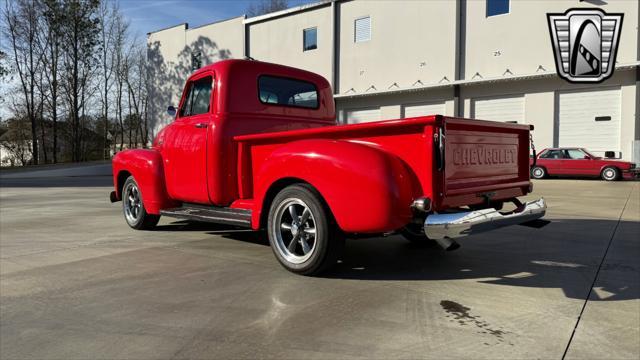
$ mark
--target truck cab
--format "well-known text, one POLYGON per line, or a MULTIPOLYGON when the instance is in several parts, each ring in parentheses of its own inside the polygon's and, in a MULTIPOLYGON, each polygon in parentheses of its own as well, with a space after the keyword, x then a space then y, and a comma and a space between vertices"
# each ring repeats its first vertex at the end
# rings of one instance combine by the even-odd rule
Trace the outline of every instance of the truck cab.
POLYGON ((176 114, 175 120, 161 131, 156 138, 153 148, 159 151, 164 161, 164 170, 167 193, 172 198, 187 202, 228 206, 238 198, 236 173, 237 163, 237 150, 233 143, 233 137, 240 135, 293 130, 335 125, 335 110, 330 86, 325 79, 315 74, 292 68, 251 61, 229 60, 205 67, 194 73, 187 81, 176 114))
POLYGON ((445 117, 440 115, 348 125, 337 125, 331 87, 326 79, 314 73, 281 65, 245 60, 225 60, 198 70, 187 79, 178 108, 168 107, 176 119, 158 133, 150 149, 137 149, 120 152, 113 159, 114 190, 111 195, 111 201, 122 201, 125 220, 133 229, 152 229, 161 215, 258 229, 265 228, 277 259, 288 270, 303 274, 317 274, 334 264, 340 255, 346 233, 370 236, 398 231, 411 241, 435 241, 448 251, 458 247, 455 239, 502 226, 529 222, 543 217, 546 207, 544 200, 523 204, 517 198, 532 191, 529 175, 529 126, 445 117), (505 203, 515 203, 514 211, 500 211, 505 203))

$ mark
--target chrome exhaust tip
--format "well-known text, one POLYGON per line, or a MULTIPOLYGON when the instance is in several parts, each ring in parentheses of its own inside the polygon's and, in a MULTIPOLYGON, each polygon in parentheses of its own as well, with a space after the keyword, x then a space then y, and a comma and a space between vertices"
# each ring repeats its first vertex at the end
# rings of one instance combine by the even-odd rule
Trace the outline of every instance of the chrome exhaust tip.
POLYGON ((460 246, 455 240, 447 238, 441 238, 439 239, 434 239, 441 248, 446 251, 453 251, 461 247, 460 246))

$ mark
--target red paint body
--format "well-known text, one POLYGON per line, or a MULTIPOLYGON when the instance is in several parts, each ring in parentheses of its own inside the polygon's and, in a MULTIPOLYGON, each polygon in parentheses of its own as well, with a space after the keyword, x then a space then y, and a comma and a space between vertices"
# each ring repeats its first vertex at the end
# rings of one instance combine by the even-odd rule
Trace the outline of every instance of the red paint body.
POLYGON ((593 155, 583 148, 550 148, 542 150, 538 155, 536 165, 544 167, 549 175, 554 176, 571 176, 594 177, 600 177, 603 170, 607 167, 614 167, 620 170, 622 177, 626 179, 631 179, 637 176, 637 171, 634 164, 630 162, 623 161, 598 157, 593 155), (558 157, 544 158, 549 155, 548 151, 556 151, 560 156, 558 157), (582 156, 575 156, 578 152, 582 153, 582 156), (572 151, 573 157, 567 152, 572 151))
POLYGON ((209 113, 190 117, 179 116, 158 134, 151 150, 130 150, 119 153, 113 159, 114 181, 118 200, 125 177, 132 173, 140 185, 145 207, 151 215, 184 202, 252 210, 252 228, 257 229, 263 226, 270 199, 275 193, 292 182, 305 182, 312 185, 326 202, 341 230, 353 233, 376 233, 395 230, 408 224, 414 216, 410 206, 415 198, 424 197, 432 199, 434 210, 484 203, 483 194, 491 194, 493 200, 507 200, 530 192, 529 169, 529 126, 434 116, 337 126, 331 88, 327 81, 319 75, 289 67, 255 61, 227 60, 202 68, 189 78, 186 89, 194 79, 212 75, 214 82, 209 113), (260 75, 270 75, 303 80, 316 84, 319 95, 319 109, 307 109, 265 104, 259 102, 257 80, 260 75), (442 149, 438 148, 440 132, 445 134, 442 149))

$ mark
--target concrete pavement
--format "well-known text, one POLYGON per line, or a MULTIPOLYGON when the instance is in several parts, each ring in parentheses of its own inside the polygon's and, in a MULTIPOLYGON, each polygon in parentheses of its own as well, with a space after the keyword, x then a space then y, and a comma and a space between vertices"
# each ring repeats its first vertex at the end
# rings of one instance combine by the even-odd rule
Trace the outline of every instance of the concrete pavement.
POLYGON ((445 252, 433 247, 415 247, 398 236, 348 241, 342 263, 325 277, 311 278, 289 274, 278 265, 263 234, 214 225, 194 224, 163 218, 157 231, 139 232, 127 228, 118 204, 108 203, 109 187, 99 185, 109 177, 78 177, 77 184, 62 176, 53 188, 47 178, 31 178, 27 184, 20 177, 0 179, 0 359, 44 358, 71 359, 116 358, 488 358, 640 358, 640 251, 640 183, 567 180, 536 181, 534 196, 545 196, 550 205, 548 218, 554 222, 540 230, 518 226, 467 238, 457 252, 445 252))

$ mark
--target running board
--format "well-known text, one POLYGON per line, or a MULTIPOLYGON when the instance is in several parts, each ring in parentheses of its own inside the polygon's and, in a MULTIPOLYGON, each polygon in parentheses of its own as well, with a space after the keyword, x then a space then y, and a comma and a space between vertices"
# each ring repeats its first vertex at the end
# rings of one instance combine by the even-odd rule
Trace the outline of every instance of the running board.
POLYGON ((245 227, 251 227, 251 210, 222 207, 218 207, 194 204, 185 204, 182 206, 177 208, 173 208, 159 211, 161 215, 177 218, 189 220, 207 222, 245 227))

